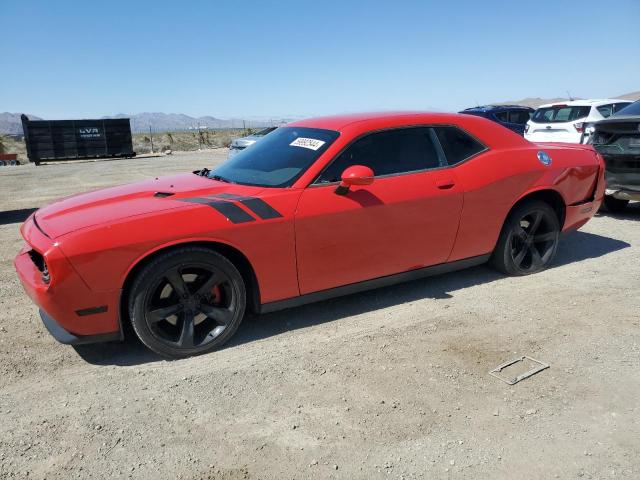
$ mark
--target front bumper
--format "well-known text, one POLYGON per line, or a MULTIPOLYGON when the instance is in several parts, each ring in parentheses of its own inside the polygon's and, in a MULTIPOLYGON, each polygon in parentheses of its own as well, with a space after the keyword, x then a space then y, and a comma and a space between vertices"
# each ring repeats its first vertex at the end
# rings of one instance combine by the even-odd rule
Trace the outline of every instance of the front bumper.
POLYGON ((39 313, 44 325, 52 336, 60 343, 68 345, 77 345, 102 342, 117 341, 123 340, 123 336, 121 330, 111 333, 92 335, 76 335, 66 330, 54 319, 43 310, 40 308, 39 313))
POLYGON ((41 310, 44 324, 53 336, 63 343, 76 344, 121 339, 122 335, 119 316, 119 308, 120 290, 101 292, 91 290, 75 270, 54 241, 47 237, 35 224, 31 216, 20 230, 27 243, 14 259, 14 266, 26 293, 41 310), (34 261, 32 256, 34 251, 39 254, 48 268, 49 278, 45 278, 41 269, 34 261))

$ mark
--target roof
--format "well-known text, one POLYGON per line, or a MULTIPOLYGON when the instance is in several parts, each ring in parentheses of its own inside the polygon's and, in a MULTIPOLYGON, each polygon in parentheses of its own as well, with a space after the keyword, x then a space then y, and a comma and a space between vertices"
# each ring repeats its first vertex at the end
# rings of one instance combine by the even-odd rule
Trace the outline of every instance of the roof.
POLYGON ((406 124, 417 123, 443 123, 452 122, 454 117, 459 117, 459 115, 454 113, 419 112, 405 111, 394 111, 392 112, 378 112, 358 113, 330 116, 311 118, 292 122, 287 126, 294 126, 326 129, 340 131, 353 124, 375 124, 393 119, 398 120, 406 119, 406 124))
POLYGON ((460 112, 461 113, 472 111, 486 112, 490 111, 501 110, 524 109, 529 110, 533 110, 531 107, 518 105, 487 105, 483 106, 480 106, 468 108, 460 112))
POLYGON ((575 106, 598 106, 613 103, 620 103, 631 102, 630 100, 612 98, 608 99, 591 99, 577 100, 562 102, 557 102, 541 105, 537 108, 545 108, 554 106, 558 105, 575 106))

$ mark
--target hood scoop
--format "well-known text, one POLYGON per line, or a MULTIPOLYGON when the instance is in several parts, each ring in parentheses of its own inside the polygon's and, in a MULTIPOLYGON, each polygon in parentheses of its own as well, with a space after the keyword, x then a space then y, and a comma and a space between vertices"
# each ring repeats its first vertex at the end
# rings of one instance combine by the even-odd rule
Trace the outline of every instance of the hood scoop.
POLYGON ((153 196, 159 198, 164 198, 169 197, 174 195, 174 193, 170 192, 165 192, 157 191, 159 192, 155 192, 153 196))

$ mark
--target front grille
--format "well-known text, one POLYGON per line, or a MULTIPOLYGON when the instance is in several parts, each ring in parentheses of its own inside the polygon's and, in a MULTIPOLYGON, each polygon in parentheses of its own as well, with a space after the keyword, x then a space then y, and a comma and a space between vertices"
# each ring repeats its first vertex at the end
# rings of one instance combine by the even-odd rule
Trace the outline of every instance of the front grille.
POLYGON ((34 250, 30 250, 28 253, 32 261, 36 267, 41 273, 43 282, 47 284, 50 282, 50 277, 46 263, 43 256, 38 252, 34 250))

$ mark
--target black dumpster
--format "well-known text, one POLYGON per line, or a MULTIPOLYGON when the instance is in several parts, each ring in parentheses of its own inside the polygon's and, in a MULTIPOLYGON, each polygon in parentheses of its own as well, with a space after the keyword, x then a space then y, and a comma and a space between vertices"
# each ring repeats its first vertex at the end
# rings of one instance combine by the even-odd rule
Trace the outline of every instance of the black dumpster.
POLYGON ((37 165, 44 161, 69 160, 80 159, 114 157, 132 157, 136 155, 133 149, 130 122, 129 118, 117 119, 75 120, 29 120, 25 114, 21 116, 28 159, 37 165))

